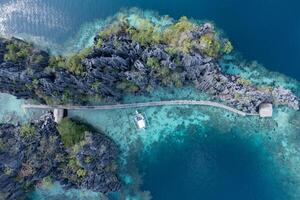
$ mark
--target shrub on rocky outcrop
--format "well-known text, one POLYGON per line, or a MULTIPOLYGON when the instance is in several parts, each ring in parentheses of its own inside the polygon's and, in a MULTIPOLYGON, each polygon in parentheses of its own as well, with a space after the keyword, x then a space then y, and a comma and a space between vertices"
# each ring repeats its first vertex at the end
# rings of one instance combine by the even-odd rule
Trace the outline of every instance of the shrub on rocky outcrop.
POLYGON ((49 66, 52 67, 59 67, 64 68, 65 66, 66 59, 62 56, 50 56, 49 61, 49 66))
POLYGON ((171 79, 175 87, 182 87, 183 85, 183 83, 181 79, 180 74, 175 72, 174 74, 173 72, 171 79))
POLYGON ((85 177, 87 173, 87 171, 83 169, 78 169, 76 172, 77 176, 80 178, 85 177))
POLYGON ((42 55, 33 55, 32 58, 32 62, 35 63, 39 64, 42 63, 47 62, 47 58, 46 58, 42 55))
POLYGON ((133 93, 137 92, 139 91, 139 87, 135 84, 125 79, 126 80, 123 80, 119 82, 118 83, 116 87, 124 92, 133 93))
POLYGON ((97 90, 98 90, 101 85, 101 82, 97 81, 93 82, 91 85, 92 89, 97 90))
POLYGON ((147 58, 147 63, 146 61, 147 66, 154 70, 159 70, 160 66, 159 60, 155 57, 151 57, 147 58))
POLYGON ((52 186, 53 186, 53 181, 51 177, 49 176, 47 176, 43 178, 41 182, 43 186, 44 187, 48 188, 52 186))
POLYGON ((233 51, 233 47, 230 41, 229 40, 225 40, 223 44, 223 52, 226 54, 228 54, 232 52, 233 51))
POLYGON ((71 72, 75 74, 79 75, 84 72, 84 69, 81 62, 82 62, 82 58, 78 55, 76 54, 71 56, 67 59, 66 64, 66 66, 65 67, 71 72))
POLYGON ((130 27, 126 30, 131 36, 133 40, 141 44, 141 45, 152 44, 156 44, 161 42, 161 35, 160 33, 153 24, 149 21, 148 20, 139 18, 137 21, 138 26, 136 27, 130 27))
POLYGON ((28 47, 21 47, 16 44, 12 43, 6 46, 7 52, 4 56, 4 60, 7 61, 11 61, 15 62, 19 59, 23 59, 29 56, 29 52, 27 48, 28 47))
POLYGON ((97 47, 99 47, 99 49, 102 45, 103 39, 107 38, 112 35, 116 34, 125 30, 128 28, 128 23, 121 21, 115 21, 107 26, 98 33, 98 35, 101 40, 102 41, 98 41, 97 47))
POLYGON ((252 83, 251 82, 249 79, 242 78, 238 78, 237 81, 237 83, 247 87, 247 86, 251 86, 252 83))
POLYGON ((189 21, 187 17, 184 16, 180 18, 177 23, 175 23, 165 29, 162 35, 163 39, 163 42, 167 44, 171 47, 179 48, 179 49, 185 51, 183 52, 188 52, 190 49, 192 45, 192 43, 191 39, 188 35, 188 32, 193 28, 193 24, 189 21))
POLYGON ((216 36, 212 34, 206 34, 202 36, 201 35, 200 42, 200 46, 202 51, 207 55, 214 58, 218 57, 220 55, 221 45, 221 44, 218 38, 216 38, 216 36))
POLYGON ((62 141, 65 147, 70 147, 83 140, 85 132, 90 130, 90 128, 85 125, 79 123, 68 118, 64 118, 58 125, 58 130, 61 136, 62 141))
POLYGON ((87 171, 80 166, 79 162, 80 161, 75 158, 77 157, 71 157, 66 165, 66 166, 63 170, 63 177, 67 177, 71 183, 72 182, 78 184, 80 184, 80 182, 84 177, 87 173, 87 171))
POLYGON ((82 75, 85 70, 85 69, 82 63, 83 59, 91 52, 91 48, 86 48, 77 53, 72 55, 66 58, 65 68, 69 71, 77 75, 82 75))
POLYGON ((54 68, 64 68, 73 73, 77 75, 82 75, 83 72, 85 72, 85 69, 82 63, 83 59, 90 53, 92 49, 90 48, 86 48, 75 54, 73 54, 67 57, 59 56, 50 56, 49 61, 49 67, 54 68))
POLYGON ((25 123, 27 124, 23 124, 20 128, 20 132, 23 137, 30 137, 34 135, 36 130, 33 124, 29 123, 25 123))

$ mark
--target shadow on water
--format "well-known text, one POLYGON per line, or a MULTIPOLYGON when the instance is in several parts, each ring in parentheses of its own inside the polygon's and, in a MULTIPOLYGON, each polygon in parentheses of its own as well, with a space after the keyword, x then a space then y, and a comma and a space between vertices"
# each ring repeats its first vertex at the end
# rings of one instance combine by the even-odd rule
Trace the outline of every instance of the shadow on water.
POLYGON ((237 200, 241 199, 248 200, 267 200, 271 199, 276 200, 282 200, 287 199, 287 191, 285 191, 282 180, 283 178, 278 167, 273 162, 262 144, 255 145, 254 139, 247 140, 238 137, 238 133, 233 133, 221 134, 213 130, 201 135, 197 134, 191 135, 185 139, 183 143, 179 144, 175 142, 171 139, 163 143, 156 144, 151 151, 141 156, 140 164, 144 182, 143 189, 150 191, 153 198, 157 200, 166 199, 191 199, 189 200, 198 199, 215 200, 224 199, 237 200))

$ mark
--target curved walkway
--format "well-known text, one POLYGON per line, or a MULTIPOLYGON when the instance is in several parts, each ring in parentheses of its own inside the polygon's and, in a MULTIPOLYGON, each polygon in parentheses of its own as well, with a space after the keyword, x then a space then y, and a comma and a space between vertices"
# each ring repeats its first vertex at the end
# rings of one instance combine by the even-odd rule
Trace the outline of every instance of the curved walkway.
POLYGON ((25 104, 24 103, 23 108, 46 109, 57 109, 78 110, 82 110, 86 109, 101 110, 122 109, 133 108, 147 107, 156 106, 180 105, 191 105, 210 106, 224 109, 242 116, 251 115, 259 115, 257 114, 253 114, 247 113, 225 105, 220 103, 209 101, 184 100, 171 100, 169 101, 157 101, 149 102, 137 103, 121 104, 107 105, 93 106, 89 106, 57 105, 41 105, 25 104))

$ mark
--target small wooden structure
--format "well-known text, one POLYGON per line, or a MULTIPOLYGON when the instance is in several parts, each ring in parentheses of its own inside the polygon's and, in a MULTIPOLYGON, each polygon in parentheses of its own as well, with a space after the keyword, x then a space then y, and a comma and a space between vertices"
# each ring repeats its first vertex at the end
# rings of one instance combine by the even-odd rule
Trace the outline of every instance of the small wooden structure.
POLYGON ((272 117, 273 111, 272 104, 270 103, 262 103, 259 107, 259 113, 260 117, 272 117))
POLYGON ((58 123, 64 118, 65 114, 65 110, 64 109, 56 108, 55 108, 53 112, 54 118, 56 123, 58 123))

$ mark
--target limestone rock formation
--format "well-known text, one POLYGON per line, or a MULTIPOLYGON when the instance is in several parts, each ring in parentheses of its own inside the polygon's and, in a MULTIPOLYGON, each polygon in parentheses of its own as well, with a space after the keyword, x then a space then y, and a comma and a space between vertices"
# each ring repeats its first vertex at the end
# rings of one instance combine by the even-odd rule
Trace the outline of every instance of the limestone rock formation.
POLYGON ((117 157, 117 148, 113 141, 102 134, 98 133, 88 133, 85 139, 85 143, 79 150, 76 157, 72 157, 69 149, 66 149, 62 143, 60 135, 57 130, 52 113, 48 113, 39 120, 31 123, 20 126, 16 126, 8 124, 0 124, 0 199, 12 200, 25 198, 24 193, 30 190, 45 177, 51 177, 54 181, 58 181, 65 186, 70 187, 89 189, 97 192, 106 193, 119 190, 121 186, 117 173, 116 161, 117 157), (73 162, 74 166, 69 164, 73 162), (79 162, 79 166, 75 165, 79 162))
MULTIPOLYGON (((218 64, 218 59, 221 53, 221 46, 226 44, 226 40, 218 37, 210 24, 195 25, 183 19, 176 25, 189 27, 177 30, 173 27, 169 28, 183 41, 173 41, 169 37, 169 43, 165 41, 148 41, 153 35, 142 35, 143 31, 128 24, 120 24, 118 29, 114 31, 114 26, 108 27, 94 39, 95 45, 84 55, 79 53, 71 58, 56 58, 56 62, 52 62, 54 56, 49 57, 48 53, 36 49, 25 42, 15 39, 0 39, 0 92, 6 92, 25 99, 35 99, 43 103, 54 104, 88 104, 94 99, 111 102, 121 102, 123 96, 129 93, 141 94, 150 92, 157 87, 177 87, 194 85, 198 89, 208 93, 218 100, 222 100, 229 105, 246 112, 257 113, 260 103, 270 103, 289 106, 294 109, 299 109, 297 97, 289 90, 282 88, 274 88, 270 90, 265 90, 236 75, 228 75, 222 72, 218 64), (25 48, 26 54, 19 54, 25 48), (174 42, 180 47, 172 46, 174 42), (17 47, 12 49, 10 45, 14 45, 17 47), (105 31, 110 31, 108 35, 105 31)), ((166 37, 162 34, 161 38, 166 37)))

